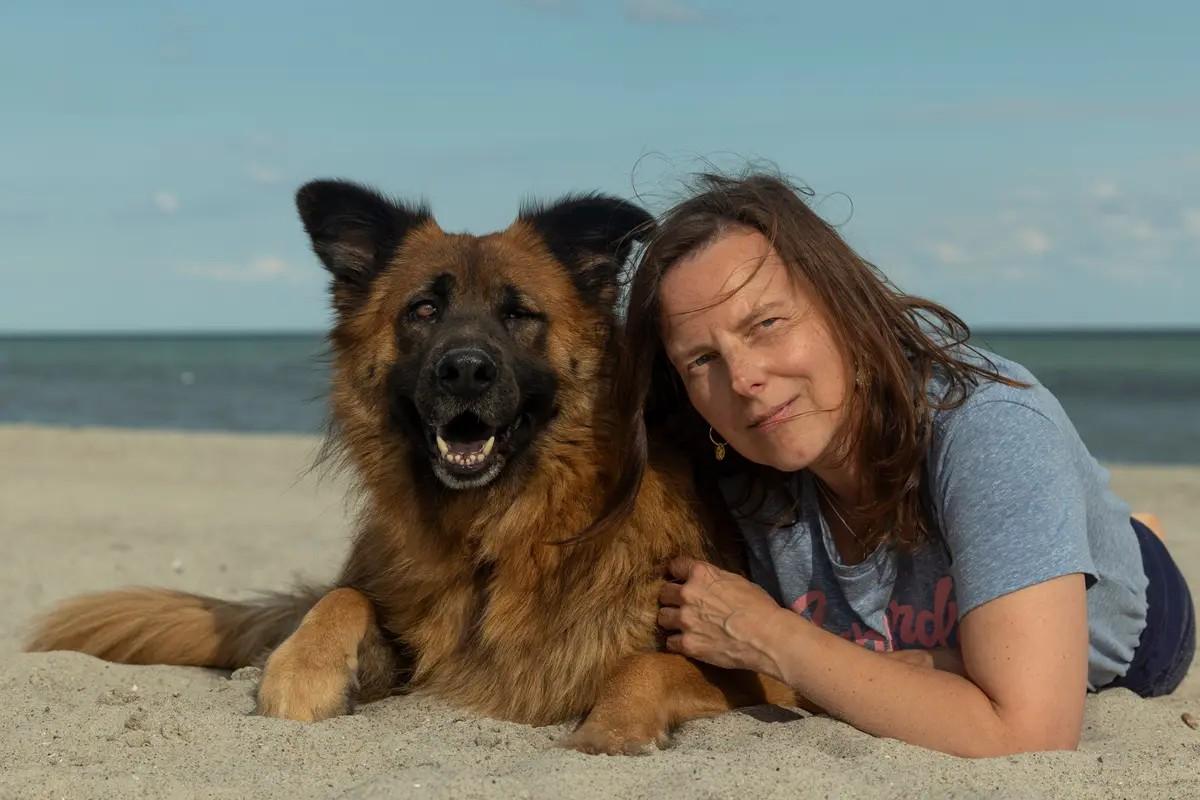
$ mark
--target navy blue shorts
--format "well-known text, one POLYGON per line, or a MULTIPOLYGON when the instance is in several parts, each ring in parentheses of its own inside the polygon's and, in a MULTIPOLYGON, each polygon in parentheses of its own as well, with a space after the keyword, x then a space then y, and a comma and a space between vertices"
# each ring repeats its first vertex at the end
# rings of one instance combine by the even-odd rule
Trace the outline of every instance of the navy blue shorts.
POLYGON ((1110 685, 1126 687, 1142 697, 1156 697, 1173 692, 1184 678, 1191 664, 1195 649, 1195 612, 1187 584, 1164 544, 1152 531, 1136 520, 1131 521, 1139 543, 1145 573, 1148 579, 1147 594, 1147 621, 1127 674, 1110 685))

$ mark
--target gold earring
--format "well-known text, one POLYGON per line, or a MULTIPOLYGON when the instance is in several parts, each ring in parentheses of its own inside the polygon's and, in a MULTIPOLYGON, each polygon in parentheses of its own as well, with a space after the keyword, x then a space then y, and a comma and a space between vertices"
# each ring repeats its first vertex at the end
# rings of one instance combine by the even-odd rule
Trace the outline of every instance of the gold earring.
POLYGON ((719 441, 715 438, 715 430, 710 426, 709 431, 709 437, 710 441, 714 446, 714 454, 717 461, 721 461, 725 458, 727 442, 719 441))

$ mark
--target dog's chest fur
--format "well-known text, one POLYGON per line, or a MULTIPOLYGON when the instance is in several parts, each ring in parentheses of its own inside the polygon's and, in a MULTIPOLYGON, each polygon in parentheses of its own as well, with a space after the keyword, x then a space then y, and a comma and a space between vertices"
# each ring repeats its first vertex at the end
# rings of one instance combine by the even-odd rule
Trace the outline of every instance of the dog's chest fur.
POLYGON ((471 520, 446 520, 461 531, 473 525, 480 535, 456 538, 415 526, 412 511, 381 515, 360 534, 345 579, 375 600, 381 626, 412 655, 412 689, 436 693, 450 701, 488 715, 533 724, 559 722, 587 711, 621 658, 657 648, 656 601, 666 560, 681 553, 704 555, 701 527, 683 502, 656 503, 653 514, 639 513, 605 539, 566 548, 546 542, 587 525, 591 511, 577 502, 524 507, 519 500, 496 514, 475 514, 471 520))

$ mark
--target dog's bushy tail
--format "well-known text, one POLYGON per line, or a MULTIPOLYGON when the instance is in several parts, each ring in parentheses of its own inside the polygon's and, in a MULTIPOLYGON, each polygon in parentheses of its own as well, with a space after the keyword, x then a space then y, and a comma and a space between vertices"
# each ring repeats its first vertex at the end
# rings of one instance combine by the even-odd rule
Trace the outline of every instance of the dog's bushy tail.
POLYGON ((307 586, 292 594, 272 594, 251 601, 235 602, 165 589, 135 587, 78 596, 65 600, 35 621, 25 649, 32 652, 62 650, 78 651, 111 661, 132 664, 163 664, 215 667, 229 669, 261 664, 269 653, 293 632, 303 617, 325 591, 307 586))

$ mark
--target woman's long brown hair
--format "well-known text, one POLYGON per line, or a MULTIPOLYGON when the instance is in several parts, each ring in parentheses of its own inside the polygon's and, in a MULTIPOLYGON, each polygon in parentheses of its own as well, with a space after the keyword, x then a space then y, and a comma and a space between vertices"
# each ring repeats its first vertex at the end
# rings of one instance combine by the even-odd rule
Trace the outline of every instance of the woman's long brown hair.
MULTIPOLYGON (((754 173, 739 177, 700 174, 694 194, 666 213, 635 267, 613 389, 616 409, 614 488, 599 518, 580 538, 612 529, 632 512, 648 460, 647 426, 670 428, 672 440, 697 454, 710 451, 707 426, 691 406, 678 375, 665 356, 661 335, 659 292, 664 274, 679 262, 714 241, 727 230, 748 229, 760 232, 785 264, 794 282, 812 291, 847 362, 849 379, 844 420, 830 445, 840 458, 859 464, 860 498, 856 513, 864 526, 862 544, 871 550, 883 542, 908 551, 929 537, 930 525, 922 497, 923 470, 929 446, 933 410, 957 407, 981 379, 1024 386, 997 373, 993 364, 968 345, 969 327, 957 316, 937 303, 900 292, 877 268, 858 255, 804 200, 805 192, 777 175, 754 173), (935 371, 947 384, 941 397, 930 398, 928 388, 935 371)), ((782 474, 734 455, 719 466, 750 474, 752 487, 781 482, 782 474)))

